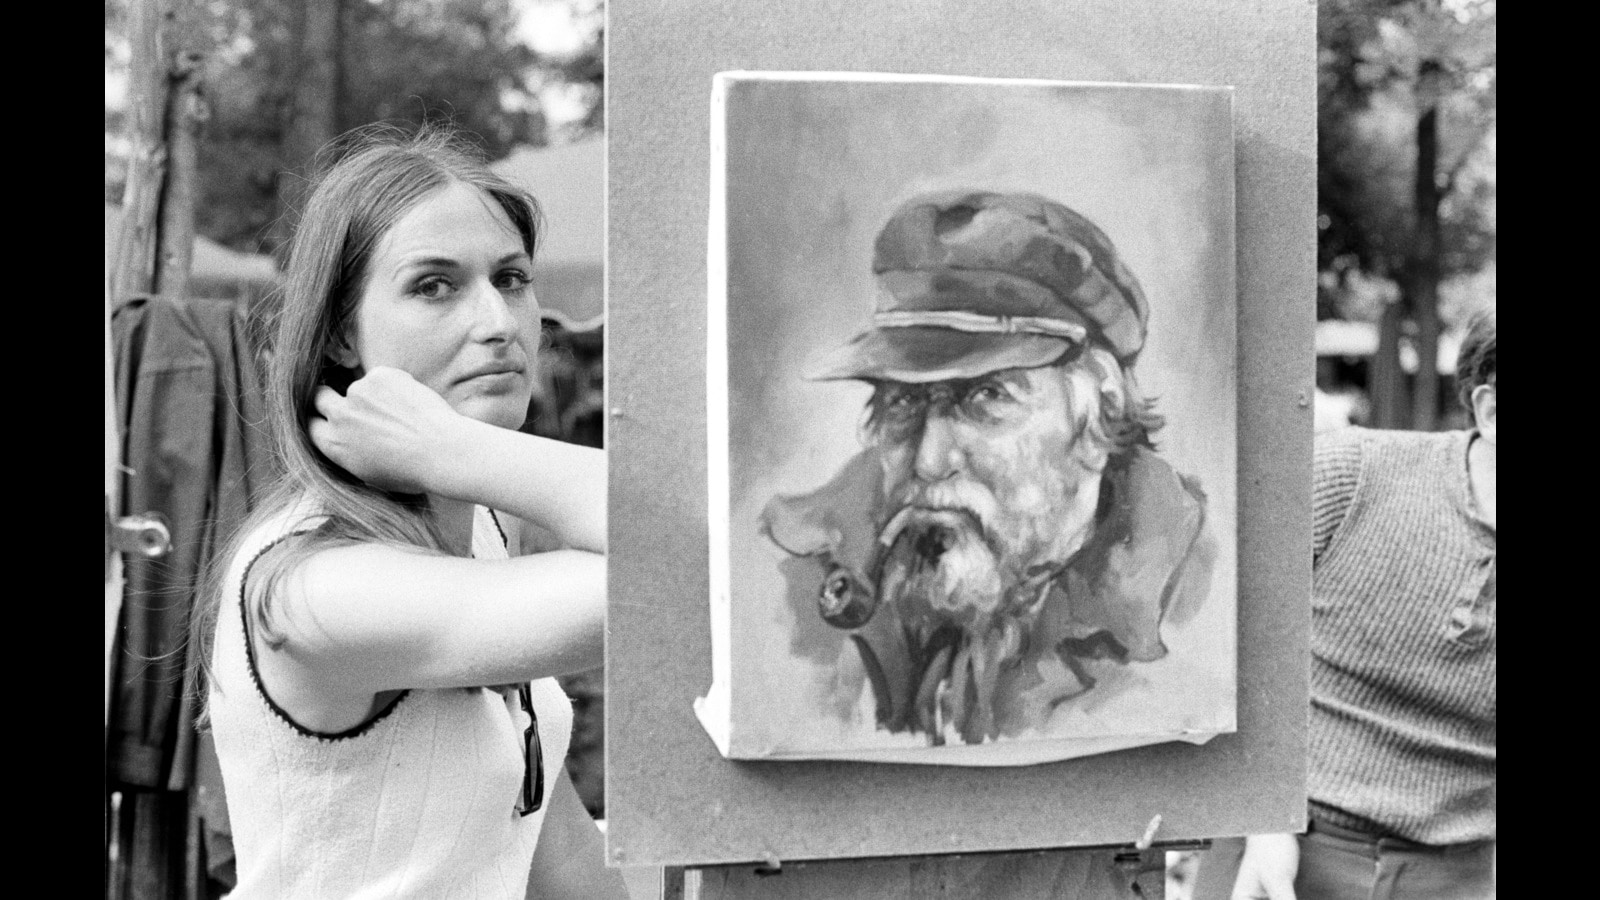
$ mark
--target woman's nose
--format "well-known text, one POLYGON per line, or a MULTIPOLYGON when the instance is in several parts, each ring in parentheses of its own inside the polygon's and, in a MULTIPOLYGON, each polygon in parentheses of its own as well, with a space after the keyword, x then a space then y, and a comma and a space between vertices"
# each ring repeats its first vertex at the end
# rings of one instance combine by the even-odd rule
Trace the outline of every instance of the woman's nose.
POLYGON ((516 337, 521 327, 521 321, 511 306, 511 301, 499 290, 487 281, 483 281, 476 287, 473 306, 474 320, 474 337, 485 342, 509 341, 516 337))
POLYGON ((961 452, 957 444, 951 420, 935 411, 930 411, 925 417, 918 440, 914 463, 915 475, 925 481, 938 481, 946 478, 958 471, 961 465, 961 452))

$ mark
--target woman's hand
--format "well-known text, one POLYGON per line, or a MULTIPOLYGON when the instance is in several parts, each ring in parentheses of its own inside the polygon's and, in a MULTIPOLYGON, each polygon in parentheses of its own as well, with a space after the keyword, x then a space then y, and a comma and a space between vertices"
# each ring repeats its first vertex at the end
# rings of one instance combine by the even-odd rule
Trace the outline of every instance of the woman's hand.
POLYGON ((606 545, 606 467, 604 451, 526 434, 479 421, 455 412, 444 399, 399 369, 376 367, 352 384, 344 397, 328 387, 318 389, 315 401, 320 418, 313 418, 308 427, 313 444, 333 461, 369 484, 392 491, 435 494, 504 511, 549 530, 561 544, 576 549, 603 553, 606 545))
POLYGON ((319 387, 314 402, 319 415, 309 422, 309 435, 314 445, 331 460, 368 484, 386 490, 412 494, 436 491, 457 455, 465 418, 454 411, 442 397, 400 369, 377 366, 352 384, 343 397, 330 387, 319 387))
POLYGON ((1300 851, 1297 837, 1293 834, 1250 835, 1246 840, 1246 848, 1242 857, 1231 900, 1295 900, 1294 881, 1298 871, 1300 851))

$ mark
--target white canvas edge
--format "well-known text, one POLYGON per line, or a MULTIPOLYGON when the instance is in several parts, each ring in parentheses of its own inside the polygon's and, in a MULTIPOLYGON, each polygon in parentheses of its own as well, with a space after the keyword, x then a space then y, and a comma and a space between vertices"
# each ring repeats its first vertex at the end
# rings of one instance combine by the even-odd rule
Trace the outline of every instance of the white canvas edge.
POLYGON ((733 755, 731 727, 731 504, 727 329, 726 192, 725 103, 728 80, 714 77, 711 104, 710 192, 708 218, 707 279, 707 391, 709 587, 712 658, 712 683, 706 695, 695 700, 693 711, 724 757, 733 755))
POLYGON ((1161 735, 1111 736, 1099 738, 1056 738, 972 745, 950 745, 939 747, 880 748, 831 751, 777 751, 759 755, 741 755, 733 758, 754 761, 825 760, 989 768, 1034 765, 1062 761, 1140 747, 1177 741, 1199 746, 1228 731, 1196 731, 1161 735))
POLYGON ((1113 82, 918 74, 882 72, 730 70, 716 73, 713 77, 714 86, 729 80, 764 81, 811 81, 923 83, 1052 87, 1079 87, 1214 91, 1234 92, 1234 85, 1217 85, 1166 83, 1113 82))

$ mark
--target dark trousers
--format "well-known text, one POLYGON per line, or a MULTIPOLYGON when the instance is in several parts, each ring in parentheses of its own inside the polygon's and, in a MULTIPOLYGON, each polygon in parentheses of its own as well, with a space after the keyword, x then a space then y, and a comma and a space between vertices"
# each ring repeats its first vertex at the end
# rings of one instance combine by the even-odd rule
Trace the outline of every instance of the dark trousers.
MULTIPOLYGON (((1491 900, 1495 897, 1495 842, 1489 841, 1436 848, 1394 838, 1380 838, 1315 822, 1307 834, 1299 835, 1300 864, 1295 884, 1296 900, 1491 900)), ((1213 841, 1212 849, 1201 854, 1193 900, 1229 900, 1244 847, 1243 837, 1213 841)))

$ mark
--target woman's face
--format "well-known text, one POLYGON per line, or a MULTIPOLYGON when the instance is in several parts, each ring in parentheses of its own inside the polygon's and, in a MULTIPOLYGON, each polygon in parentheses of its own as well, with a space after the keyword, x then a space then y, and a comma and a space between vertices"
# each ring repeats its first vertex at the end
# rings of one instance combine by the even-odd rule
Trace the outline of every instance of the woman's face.
POLYGON ((383 365, 402 369, 441 395, 458 412, 478 420, 513 429, 523 424, 531 396, 540 331, 539 308, 530 284, 532 263, 512 222, 495 201, 477 187, 454 181, 427 194, 380 239, 372 258, 349 338, 351 357, 340 362, 360 372, 383 365))

